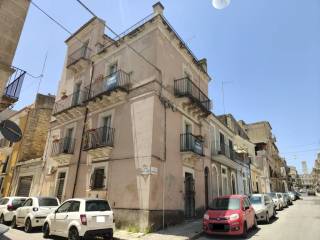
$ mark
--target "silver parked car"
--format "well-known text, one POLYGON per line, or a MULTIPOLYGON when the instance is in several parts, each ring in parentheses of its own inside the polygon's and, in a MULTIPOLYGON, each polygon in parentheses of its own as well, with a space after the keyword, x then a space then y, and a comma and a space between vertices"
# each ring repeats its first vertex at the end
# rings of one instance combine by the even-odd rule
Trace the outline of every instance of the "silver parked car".
POLYGON ((277 194, 278 193, 272 192, 267 194, 272 198, 272 199, 274 203, 276 211, 277 209, 278 211, 283 209, 283 207, 284 207, 282 202, 280 198, 277 194))
POLYGON ((256 215, 257 221, 263 221, 267 223, 271 222, 270 221, 270 218, 275 217, 276 213, 275 208, 275 206, 270 196, 266 194, 254 194, 250 196, 250 201, 255 211, 256 215))
POLYGON ((288 203, 283 193, 278 192, 276 193, 278 197, 282 204, 283 208, 284 208, 288 207, 288 203))

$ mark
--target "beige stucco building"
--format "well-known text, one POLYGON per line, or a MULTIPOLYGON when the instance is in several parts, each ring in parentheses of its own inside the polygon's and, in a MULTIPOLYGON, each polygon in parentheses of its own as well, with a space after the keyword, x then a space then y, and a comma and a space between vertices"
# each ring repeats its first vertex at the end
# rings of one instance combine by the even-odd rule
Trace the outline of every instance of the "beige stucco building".
MULTIPOLYGON (((278 149, 276 143, 276 139, 272 132, 272 128, 269 122, 265 121, 248 124, 241 120, 240 123, 243 127, 247 133, 251 142, 255 143, 255 148, 257 163, 262 169, 260 179, 261 191, 259 188, 258 192, 270 192, 274 191, 283 192, 288 191, 287 174, 287 168, 285 160, 280 157, 278 149)), ((253 187, 256 183, 252 182, 253 187)))
POLYGON ((25 74, 26 72, 13 66, 12 67, 12 63, 26 17, 30 2, 29 0, 9 0, 11 1, 2 0, 0 3, 0 33, 1 31, 0 40, 0 108, 0 112, 8 107, 18 100, 21 88, 25 74))
POLYGON ((73 197, 96 197, 108 199, 114 211, 117 226, 136 225, 141 229, 155 228, 180 222, 187 218, 201 216, 213 197, 233 193, 250 193, 248 174, 243 171, 245 161, 240 159, 235 162, 233 142, 236 134, 222 123, 211 111, 211 102, 208 96, 208 85, 210 80, 205 59, 198 60, 164 17, 161 2, 153 5, 153 13, 120 36, 113 39, 104 34, 104 20, 93 18, 83 26, 66 41, 68 49, 51 121, 44 156, 44 167, 41 190, 41 195, 54 195, 63 200, 73 197))

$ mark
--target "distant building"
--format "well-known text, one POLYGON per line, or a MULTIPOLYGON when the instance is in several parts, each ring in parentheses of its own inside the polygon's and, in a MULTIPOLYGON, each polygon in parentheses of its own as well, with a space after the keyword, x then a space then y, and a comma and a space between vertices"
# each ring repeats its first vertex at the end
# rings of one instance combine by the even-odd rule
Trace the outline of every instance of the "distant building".
POLYGON ((309 172, 308 173, 307 162, 305 161, 303 161, 301 162, 302 166, 302 173, 304 174, 308 174, 309 172))
POLYGON ((55 98, 52 96, 38 94, 34 103, 31 105, 24 108, 10 116, 9 119, 17 124, 21 128, 23 136, 22 141, 15 143, 10 142, 1 136, 0 141, 0 188, 2 196, 17 195, 21 196, 38 195, 37 186, 39 186, 42 169, 41 161, 46 140, 50 118, 55 98), (34 192, 31 192, 30 190, 33 185, 34 192))
POLYGON ((320 193, 320 153, 318 153, 317 156, 317 158, 314 163, 314 167, 313 167, 311 175, 312 175, 313 181, 313 185, 320 193))
POLYGON ((276 139, 272 132, 272 128, 269 122, 264 121, 248 124, 243 121, 239 122, 246 131, 246 132, 249 137, 250 141, 254 143, 255 145, 256 158, 260 165, 263 169, 261 173, 260 180, 262 188, 261 192, 266 192, 277 191, 282 192, 288 190, 288 186, 286 172, 286 165, 283 159, 279 155, 279 151, 276 144, 276 139))

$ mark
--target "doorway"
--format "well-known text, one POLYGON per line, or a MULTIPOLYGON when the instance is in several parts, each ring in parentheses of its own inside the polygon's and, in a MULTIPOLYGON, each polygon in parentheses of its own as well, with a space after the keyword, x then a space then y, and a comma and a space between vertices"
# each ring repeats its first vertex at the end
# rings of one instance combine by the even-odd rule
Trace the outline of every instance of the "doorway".
POLYGON ((191 218, 195 216, 195 186, 193 176, 191 173, 186 172, 185 175, 185 218, 191 218))
POLYGON ((208 180, 209 176, 209 171, 208 167, 205 167, 205 172, 204 170, 205 178, 205 209, 208 209, 209 199, 209 193, 208 189, 209 190, 208 184, 209 178, 208 180))

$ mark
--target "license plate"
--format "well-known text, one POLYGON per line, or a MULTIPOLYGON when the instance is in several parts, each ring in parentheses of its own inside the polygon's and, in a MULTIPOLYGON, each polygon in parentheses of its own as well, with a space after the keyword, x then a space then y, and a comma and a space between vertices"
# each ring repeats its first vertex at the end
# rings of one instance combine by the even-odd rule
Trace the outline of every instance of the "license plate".
POLYGON ((96 219, 97 224, 98 223, 102 223, 105 222, 105 217, 103 216, 97 216, 96 219))

